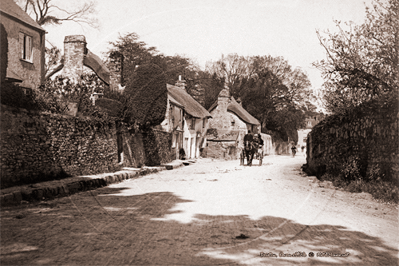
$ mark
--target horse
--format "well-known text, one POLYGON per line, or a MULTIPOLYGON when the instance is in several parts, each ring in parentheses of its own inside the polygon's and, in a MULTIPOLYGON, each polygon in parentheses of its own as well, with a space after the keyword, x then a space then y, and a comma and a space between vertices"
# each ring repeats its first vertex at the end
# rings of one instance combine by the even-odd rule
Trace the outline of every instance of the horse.
POLYGON ((254 155, 256 152, 258 148, 255 141, 244 141, 244 148, 242 152, 242 154, 241 163, 244 164, 244 159, 246 156, 247 160, 247 165, 251 166, 254 155))

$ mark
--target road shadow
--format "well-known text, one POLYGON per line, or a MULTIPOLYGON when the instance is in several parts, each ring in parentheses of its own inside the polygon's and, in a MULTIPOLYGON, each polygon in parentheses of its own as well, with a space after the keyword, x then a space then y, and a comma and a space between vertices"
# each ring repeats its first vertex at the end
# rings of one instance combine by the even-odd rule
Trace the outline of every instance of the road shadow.
POLYGON ((107 187, 93 191, 88 191, 52 201, 50 205, 36 204, 23 210, 23 216, 18 217, 11 211, 1 215, 1 260, 3 265, 33 265, 37 264, 58 265, 72 264, 77 265, 264 265, 289 265, 293 264, 308 265, 397 265, 398 250, 385 245, 381 239, 340 226, 324 224, 316 225, 305 225, 281 217, 265 216, 257 220, 245 215, 209 215, 197 213, 189 222, 181 222, 173 219, 174 214, 181 212, 176 205, 193 202, 167 191, 129 195, 125 193, 128 188, 111 188, 107 187), (319 257, 317 252, 324 252, 332 254, 349 254, 344 257, 319 257), (282 257, 279 253, 286 254, 304 253, 307 257, 282 257), (313 252, 315 256, 309 258, 309 252, 313 252))

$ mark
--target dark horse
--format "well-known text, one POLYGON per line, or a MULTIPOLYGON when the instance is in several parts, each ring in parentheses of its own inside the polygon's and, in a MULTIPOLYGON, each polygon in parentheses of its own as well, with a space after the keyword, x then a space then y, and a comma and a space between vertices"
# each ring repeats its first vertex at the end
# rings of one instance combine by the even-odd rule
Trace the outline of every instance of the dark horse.
POLYGON ((247 165, 250 166, 252 165, 252 161, 255 153, 256 153, 258 146, 257 148, 256 142, 252 141, 244 141, 244 148, 242 152, 241 158, 241 162, 242 166, 244 163, 244 159, 246 156, 247 160, 247 165))

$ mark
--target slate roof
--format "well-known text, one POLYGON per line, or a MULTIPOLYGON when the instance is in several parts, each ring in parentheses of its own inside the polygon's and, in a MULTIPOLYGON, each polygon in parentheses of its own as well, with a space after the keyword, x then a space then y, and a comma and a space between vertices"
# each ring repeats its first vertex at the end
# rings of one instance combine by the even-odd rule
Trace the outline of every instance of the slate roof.
POLYGON ((167 84, 167 89, 170 96, 183 106, 185 111, 192 116, 198 118, 208 118, 212 117, 210 113, 190 95, 183 89, 173 85, 167 84))
MULTIPOLYGON (((254 125, 260 125, 260 122, 254 117, 250 114, 239 104, 238 104, 234 98, 234 97, 229 98, 231 99, 230 103, 227 108, 227 111, 234 113, 236 115, 242 120, 246 123, 254 125)), ((210 112, 215 108, 217 107, 217 101, 209 108, 209 112, 210 112)))
POLYGON ((7 15, 12 17, 26 25, 34 28, 42 32, 46 31, 34 20, 25 12, 12 0, 1 0, 0 9, 1 13, 7 14, 7 15))

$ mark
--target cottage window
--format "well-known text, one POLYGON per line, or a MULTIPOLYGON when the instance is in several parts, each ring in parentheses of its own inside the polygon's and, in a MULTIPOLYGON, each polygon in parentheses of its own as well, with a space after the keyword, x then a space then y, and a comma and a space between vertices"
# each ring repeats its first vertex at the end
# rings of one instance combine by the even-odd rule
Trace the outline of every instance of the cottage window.
POLYGON ((175 114, 174 109, 171 105, 170 110, 170 112, 171 124, 173 128, 175 125, 175 114))
POLYGON ((192 118, 191 121, 190 129, 195 129, 195 118, 192 118))
POLYGON ((20 32, 20 38, 21 55, 21 59, 26 60, 24 61, 32 62, 33 48, 33 46, 32 37, 23 33, 20 32))
POLYGON ((231 126, 235 126, 235 121, 233 121, 235 120, 231 121, 231 126))

